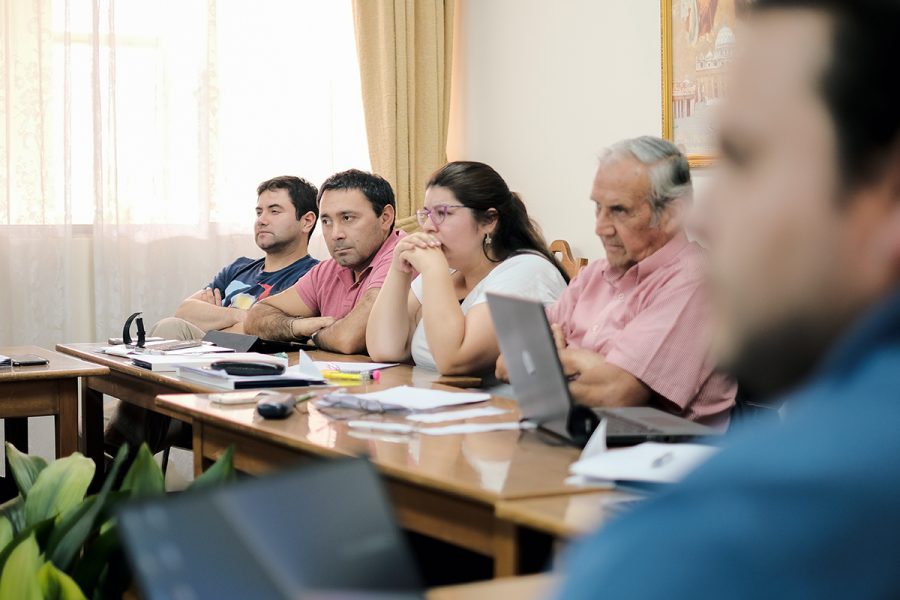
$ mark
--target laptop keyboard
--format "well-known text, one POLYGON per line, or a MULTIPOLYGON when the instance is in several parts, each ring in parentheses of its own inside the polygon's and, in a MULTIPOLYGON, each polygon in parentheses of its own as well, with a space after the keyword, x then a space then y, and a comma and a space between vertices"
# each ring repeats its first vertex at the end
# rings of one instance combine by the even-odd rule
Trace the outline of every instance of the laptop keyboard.
POLYGON ((622 417, 621 416, 605 412, 600 412, 599 416, 606 420, 607 426, 607 433, 622 434, 662 433, 661 429, 646 425, 640 422, 622 417))

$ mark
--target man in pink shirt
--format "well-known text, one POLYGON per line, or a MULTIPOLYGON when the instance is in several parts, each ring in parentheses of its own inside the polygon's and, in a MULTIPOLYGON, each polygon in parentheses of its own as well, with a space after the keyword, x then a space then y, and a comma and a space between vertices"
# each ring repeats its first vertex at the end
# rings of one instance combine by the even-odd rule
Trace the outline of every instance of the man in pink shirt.
MULTIPOLYGON (((678 148, 665 140, 647 136, 619 142, 602 156, 593 184, 591 199, 595 203, 596 232, 604 244, 607 259, 594 261, 573 280, 558 302, 548 309, 564 370, 571 380, 570 391, 576 402, 596 406, 625 406, 648 405, 721 429, 727 426, 736 391, 734 383, 716 372, 709 355, 708 304, 703 284, 704 253, 698 244, 688 241, 683 225, 692 194, 689 164, 678 148)), ((502 363, 498 365, 498 376, 506 374, 502 363)))
POLYGON ((291 288, 258 302, 248 313, 244 325, 246 333, 273 340, 293 340, 310 338, 322 349, 348 354, 365 352, 365 330, 371 308, 390 268, 394 247, 403 233, 394 229, 396 202, 390 184, 379 176, 357 170, 348 170, 334 175, 322 184, 318 195, 319 215, 325 240, 332 258, 315 266, 291 288))

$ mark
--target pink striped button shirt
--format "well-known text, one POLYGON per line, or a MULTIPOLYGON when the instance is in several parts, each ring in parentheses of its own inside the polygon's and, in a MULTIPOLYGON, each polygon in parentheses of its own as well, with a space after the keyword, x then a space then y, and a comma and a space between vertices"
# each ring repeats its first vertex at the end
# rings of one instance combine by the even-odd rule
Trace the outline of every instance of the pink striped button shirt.
POLYGON ((569 286, 557 303, 548 308, 548 318, 562 327, 569 345, 587 349, 604 355, 606 361, 627 371, 656 392, 651 403, 674 414, 721 429, 727 426, 737 387, 729 378, 715 372, 709 354, 708 331, 708 302, 703 289, 704 253, 700 246, 680 234, 653 254, 625 271, 611 267, 606 260, 598 260, 586 267, 569 286))

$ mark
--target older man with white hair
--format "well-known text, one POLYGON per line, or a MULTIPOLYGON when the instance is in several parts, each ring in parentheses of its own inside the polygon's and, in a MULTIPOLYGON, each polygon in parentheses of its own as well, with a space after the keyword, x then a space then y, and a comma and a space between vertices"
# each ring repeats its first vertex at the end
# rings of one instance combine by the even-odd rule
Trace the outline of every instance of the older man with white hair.
MULTIPOLYGON (((659 138, 645 136, 616 143, 601 156, 590 198, 595 205, 596 231, 606 249, 606 259, 593 262, 574 279, 558 302, 548 309, 564 370, 570 379, 570 392, 577 402, 593 406, 652 406, 716 428, 726 428, 736 392, 734 382, 716 372, 709 352, 708 305, 703 287, 704 250, 685 233, 685 218, 693 192, 687 159, 673 144, 659 138)), ((506 375, 502 359, 498 363, 498 377, 506 375)))

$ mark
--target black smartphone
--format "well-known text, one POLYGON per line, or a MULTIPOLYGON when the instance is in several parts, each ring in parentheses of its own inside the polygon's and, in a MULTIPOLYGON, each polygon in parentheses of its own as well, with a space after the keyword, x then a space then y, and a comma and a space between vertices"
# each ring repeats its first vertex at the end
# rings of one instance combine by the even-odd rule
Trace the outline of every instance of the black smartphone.
POLYGON ((211 364, 209 368, 217 370, 224 370, 228 375, 235 376, 264 376, 279 375, 283 373, 285 369, 284 365, 272 363, 231 361, 219 361, 211 364))
POLYGON ((25 354, 27 355, 10 356, 12 366, 16 367, 31 366, 40 366, 49 364, 49 360, 43 357, 33 354, 25 354))

